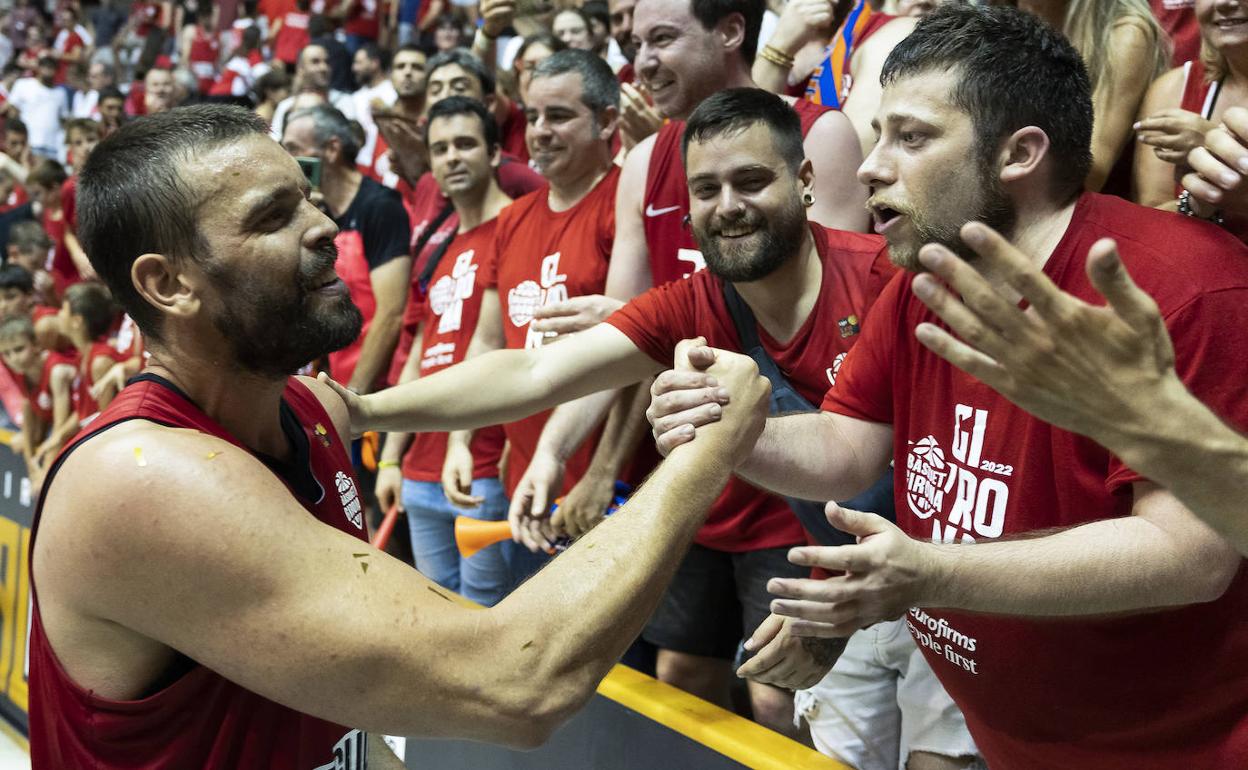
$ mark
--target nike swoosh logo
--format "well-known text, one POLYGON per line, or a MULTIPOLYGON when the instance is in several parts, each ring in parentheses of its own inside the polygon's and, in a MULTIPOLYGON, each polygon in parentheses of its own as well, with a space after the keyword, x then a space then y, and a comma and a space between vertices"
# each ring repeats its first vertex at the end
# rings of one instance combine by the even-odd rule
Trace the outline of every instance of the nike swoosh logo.
POLYGON ((679 205, 667 207, 660 209, 654 209, 652 204, 648 204, 645 211, 645 215, 648 217, 653 217, 658 216, 678 210, 680 207, 679 205))

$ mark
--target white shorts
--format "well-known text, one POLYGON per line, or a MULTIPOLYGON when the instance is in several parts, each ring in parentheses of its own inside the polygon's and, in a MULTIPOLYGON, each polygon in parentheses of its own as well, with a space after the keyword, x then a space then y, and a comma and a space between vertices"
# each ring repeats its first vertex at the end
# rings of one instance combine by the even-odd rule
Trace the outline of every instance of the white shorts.
POLYGON ((920 751, 952 757, 978 756, 978 751, 966 727, 963 715, 937 679, 901 619, 876 624, 854 634, 834 667, 817 686, 795 693, 795 719, 806 719, 817 750, 861 770, 903 770, 911 752, 920 751))

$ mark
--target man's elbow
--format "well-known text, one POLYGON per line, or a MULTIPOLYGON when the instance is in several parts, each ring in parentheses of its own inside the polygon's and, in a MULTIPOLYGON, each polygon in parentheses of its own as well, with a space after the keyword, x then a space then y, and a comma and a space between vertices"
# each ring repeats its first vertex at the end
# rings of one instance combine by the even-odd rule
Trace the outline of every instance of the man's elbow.
POLYGON ((566 675, 549 679, 534 677, 521 685, 526 690, 518 697, 510 699, 498 709, 500 731, 495 737, 495 741, 514 749, 529 750, 539 748, 548 742, 553 734, 585 706, 596 690, 596 683, 574 681, 580 677, 566 675))
POLYGON ((1220 543, 1216 553, 1206 554, 1208 558, 1192 562, 1202 566, 1197 570, 1198 574, 1193 585, 1194 603, 1205 603, 1218 600, 1227 592, 1239 572, 1242 560, 1228 544, 1220 543))

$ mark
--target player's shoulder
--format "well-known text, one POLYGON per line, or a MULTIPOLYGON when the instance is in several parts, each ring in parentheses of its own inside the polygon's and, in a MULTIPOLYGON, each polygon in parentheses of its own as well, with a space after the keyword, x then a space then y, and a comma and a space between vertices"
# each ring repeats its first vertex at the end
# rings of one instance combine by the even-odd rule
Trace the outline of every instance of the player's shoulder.
POLYGON ((333 388, 313 377, 301 376, 295 376, 293 381, 305 387, 317 401, 333 423, 341 441, 344 445, 350 443, 350 415, 346 404, 333 388))

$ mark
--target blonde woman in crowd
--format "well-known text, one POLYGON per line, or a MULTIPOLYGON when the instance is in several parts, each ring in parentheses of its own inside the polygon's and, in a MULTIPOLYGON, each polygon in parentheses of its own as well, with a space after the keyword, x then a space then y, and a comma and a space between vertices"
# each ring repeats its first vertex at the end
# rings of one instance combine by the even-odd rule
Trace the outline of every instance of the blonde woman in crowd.
POLYGON ((1169 58, 1169 42, 1144 0, 1021 0, 1018 7, 1044 19, 1062 31, 1084 59, 1092 86, 1095 120, 1092 146, 1093 164, 1086 181, 1086 189, 1126 196, 1130 195, 1133 124, 1150 84, 1167 69, 1169 58))

